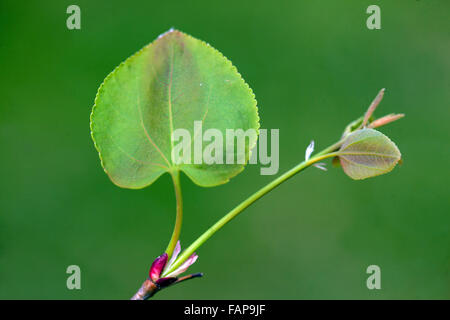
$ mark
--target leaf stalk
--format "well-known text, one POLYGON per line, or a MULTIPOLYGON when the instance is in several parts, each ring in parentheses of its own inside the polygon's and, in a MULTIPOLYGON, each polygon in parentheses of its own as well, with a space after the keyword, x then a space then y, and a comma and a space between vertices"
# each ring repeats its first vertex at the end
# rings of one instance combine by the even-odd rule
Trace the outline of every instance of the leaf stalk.
POLYGON ((180 175, 178 169, 170 172, 172 179, 174 187, 176 199, 176 218, 174 228, 171 239, 165 252, 171 257, 175 247, 180 235, 182 223, 183 213, 183 204, 181 187, 180 182, 180 175))
POLYGON ((338 141, 338 142, 328 147, 315 155, 308 160, 303 161, 268 184, 260 189, 245 200, 224 216, 207 230, 188 247, 181 254, 171 267, 162 275, 168 274, 177 268, 204 243, 212 236, 240 213, 252 204, 278 186, 292 177, 315 163, 334 156, 338 155, 338 152, 334 152, 341 146, 342 141, 338 141))

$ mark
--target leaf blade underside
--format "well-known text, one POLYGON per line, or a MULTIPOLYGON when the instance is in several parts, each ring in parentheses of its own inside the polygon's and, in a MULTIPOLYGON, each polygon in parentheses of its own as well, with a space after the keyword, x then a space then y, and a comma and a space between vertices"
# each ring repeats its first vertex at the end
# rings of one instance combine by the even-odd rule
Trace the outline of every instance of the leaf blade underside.
POLYGON ((343 144, 338 152, 338 156, 342 167, 346 174, 353 179, 358 180, 376 176, 390 172, 401 159, 401 154, 395 143, 382 133, 373 129, 362 129, 353 132, 346 137, 343 144))

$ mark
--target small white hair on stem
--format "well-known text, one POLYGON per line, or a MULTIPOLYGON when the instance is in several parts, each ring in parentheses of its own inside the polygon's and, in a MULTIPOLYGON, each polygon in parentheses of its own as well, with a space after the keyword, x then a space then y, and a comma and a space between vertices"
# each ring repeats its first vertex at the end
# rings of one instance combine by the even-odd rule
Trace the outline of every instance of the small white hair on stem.
POLYGON ((305 154, 305 161, 307 161, 311 158, 310 157, 314 150, 314 146, 315 146, 314 140, 312 140, 306 149, 305 154))
MULTIPOLYGON (((313 139, 306 149, 305 154, 305 161, 307 161, 310 159, 311 155, 314 151, 315 144, 313 139)), ((315 164, 312 165, 320 170, 327 171, 326 164, 324 163, 317 163, 315 164)))

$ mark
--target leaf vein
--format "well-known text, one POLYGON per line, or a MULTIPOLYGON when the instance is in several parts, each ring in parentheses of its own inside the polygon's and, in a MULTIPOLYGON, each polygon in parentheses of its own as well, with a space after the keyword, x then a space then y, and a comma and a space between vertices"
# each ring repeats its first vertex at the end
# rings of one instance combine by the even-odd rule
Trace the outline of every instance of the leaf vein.
POLYGON ((143 129, 148 141, 151 143, 160 154, 165 161, 168 165, 169 167, 171 166, 170 163, 160 149, 153 140, 148 132, 148 131, 143 121, 143 117, 142 112, 140 100, 140 96, 138 93, 138 109, 140 118, 140 122, 142 129, 143 129))

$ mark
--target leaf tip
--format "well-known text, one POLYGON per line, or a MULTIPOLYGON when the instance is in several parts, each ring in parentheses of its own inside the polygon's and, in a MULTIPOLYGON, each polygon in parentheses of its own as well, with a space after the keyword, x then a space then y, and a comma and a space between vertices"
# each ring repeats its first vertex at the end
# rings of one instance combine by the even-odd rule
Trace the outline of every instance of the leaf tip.
POLYGON ((172 33, 182 33, 182 32, 178 30, 173 27, 170 28, 170 29, 163 33, 158 36, 157 39, 163 38, 164 37, 172 33))

